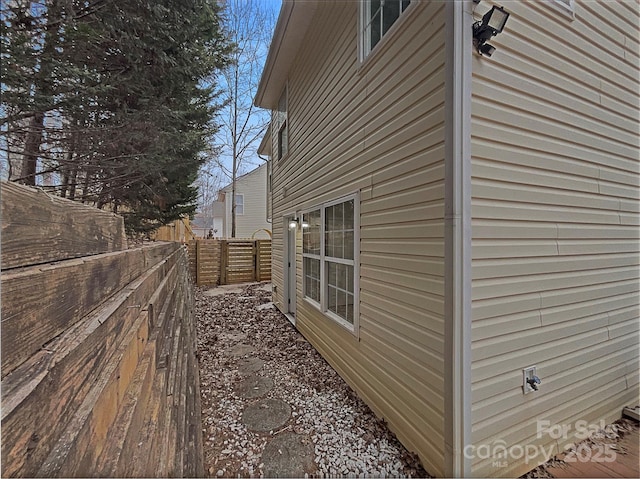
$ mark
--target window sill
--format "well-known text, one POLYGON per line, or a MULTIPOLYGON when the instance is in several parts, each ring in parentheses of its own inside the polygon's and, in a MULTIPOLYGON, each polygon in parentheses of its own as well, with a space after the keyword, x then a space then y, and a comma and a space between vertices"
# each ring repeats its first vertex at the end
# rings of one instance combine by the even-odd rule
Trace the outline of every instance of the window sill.
POLYGON ((333 313, 329 311, 323 311, 319 303, 314 300, 306 296, 302 298, 305 302, 313 307, 326 318, 342 327, 352 334, 357 339, 359 339, 358 334, 356 334, 356 330, 355 325, 348 322, 342 318, 333 313))

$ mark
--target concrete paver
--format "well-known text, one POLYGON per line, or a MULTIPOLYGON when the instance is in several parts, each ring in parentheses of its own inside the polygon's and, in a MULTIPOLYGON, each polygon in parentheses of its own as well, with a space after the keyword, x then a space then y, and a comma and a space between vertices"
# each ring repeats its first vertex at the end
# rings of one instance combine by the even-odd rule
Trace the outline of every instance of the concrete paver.
POLYGON ((291 415, 291 407, 285 402, 279 399, 266 399, 247 406, 243 412, 241 421, 251 430, 265 432, 274 430, 283 426, 289 419, 291 415))
POLYGON ((265 363, 262 359, 255 357, 247 357, 239 360, 237 366, 238 372, 243 376, 252 374, 257 372, 262 369, 265 363))
POLYGON ((314 450, 310 440, 307 436, 303 436, 290 432, 284 432, 273 438, 266 446, 262 455, 262 460, 264 464, 264 473, 265 477, 278 478, 301 478, 306 474, 312 473, 314 466, 314 450))
POLYGON ((271 378, 259 376, 254 374, 248 377, 235 385, 235 390, 237 394, 247 399, 253 399, 261 397, 273 389, 274 383, 271 378))

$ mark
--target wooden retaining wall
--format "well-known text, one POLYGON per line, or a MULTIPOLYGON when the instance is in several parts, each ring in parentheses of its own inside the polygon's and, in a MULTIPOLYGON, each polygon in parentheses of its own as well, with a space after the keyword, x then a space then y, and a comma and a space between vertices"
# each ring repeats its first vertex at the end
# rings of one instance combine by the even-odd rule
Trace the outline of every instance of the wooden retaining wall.
POLYGON ((2 219, 2 239, 1 266, 2 270, 26 265, 31 265, 101 253, 125 249, 127 245, 123 220, 115 214, 99 210, 89 206, 50 195, 40 190, 9 182, 2 182, 0 187, 2 199, 0 203, 0 212, 2 219))
POLYGON ((271 280, 271 240, 218 239, 202 240, 198 239, 189 243, 190 270, 194 281, 200 286, 209 286, 271 280))
MULTIPOLYGON (((54 244, 49 249, 56 263, 28 265, 30 261, 42 262, 46 255, 35 255, 35 260, 25 259, 2 271, 2 382, 1 386, 2 476, 39 477, 143 477, 200 477, 204 476, 201 429, 199 383, 193 305, 186 248, 177 243, 156 243, 133 249, 107 252, 64 260, 54 244)), ((11 215, 4 216, 13 206, 5 192, 14 185, 3 185, 2 254, 7 241, 13 241, 11 215)), ((92 232, 108 228, 114 217, 95 210, 85 218, 92 232)), ((83 229, 73 226, 74 238, 84 237, 83 229)), ((58 197, 55 207, 65 209, 58 197)), ((44 193, 31 190, 32 195, 39 197, 44 193)))

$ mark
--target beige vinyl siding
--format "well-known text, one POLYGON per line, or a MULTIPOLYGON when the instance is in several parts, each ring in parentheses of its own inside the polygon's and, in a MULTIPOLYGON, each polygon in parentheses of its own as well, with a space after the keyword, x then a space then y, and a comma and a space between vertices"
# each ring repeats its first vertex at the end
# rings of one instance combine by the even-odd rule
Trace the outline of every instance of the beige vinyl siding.
MULTIPOLYGON (((269 239, 269 235, 265 230, 271 230, 272 226, 267 220, 267 164, 265 163, 254 170, 238 178, 236 185, 236 194, 240 194, 244 195, 244 214, 236 214, 236 238, 246 238, 269 239)), ((223 189, 226 193, 225 208, 226 212, 225 233, 227 237, 231 237, 231 197, 231 185, 223 189)))
MULTIPOLYGON (((443 474, 443 404, 444 152, 444 26, 423 34, 426 24, 444 25, 444 5, 440 2, 416 2, 363 65, 358 62, 358 2, 321 2, 288 77, 289 155, 273 162, 274 222, 273 270, 276 302, 283 302, 283 216, 358 192, 360 201, 359 328, 356 336, 320 312, 318 308, 302 298, 302 269, 300 233, 298 237, 296 326, 411 450, 418 452, 426 469, 434 474, 443 474)), ((277 136, 273 135, 275 152, 277 136)))
MULTIPOLYGON (((597 424, 602 418, 608 422, 617 419, 623 406, 638 404, 639 321, 638 316, 638 174, 638 11, 636 2, 575 2, 575 21, 542 2, 510 2, 506 7, 512 13, 504 32, 490 41, 498 48, 491 59, 474 57, 472 104, 473 330, 473 445, 495 444, 553 446, 553 453, 574 440, 575 424, 578 419, 597 424), (568 438, 556 441, 546 435, 537 438, 536 419, 573 427, 568 438), (522 394, 522 368, 534 365, 542 382, 539 393, 522 394)), ((474 459, 474 475, 517 476, 536 466, 545 457, 529 462, 510 460, 507 467, 497 467, 492 460, 474 459)))

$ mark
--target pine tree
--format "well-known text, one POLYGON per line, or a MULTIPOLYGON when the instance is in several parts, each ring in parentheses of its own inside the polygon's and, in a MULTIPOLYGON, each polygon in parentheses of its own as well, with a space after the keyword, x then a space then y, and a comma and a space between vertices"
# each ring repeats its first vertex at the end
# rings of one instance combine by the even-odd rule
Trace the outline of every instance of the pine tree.
POLYGON ((212 0, 129 0, 125 2, 98 0, 91 2, 72 0, 48 0, 39 11, 27 2, 15 2, 2 13, 6 31, 3 37, 3 57, 13 69, 3 91, 3 107, 8 113, 5 126, 13 148, 22 148, 23 168, 19 180, 33 184, 37 174, 47 169, 56 174, 55 190, 65 197, 92 203, 123 214, 129 231, 147 231, 195 211, 197 192, 193 185, 211 136, 218 130, 213 120, 217 109, 215 85, 216 72, 228 62, 229 43, 221 31, 219 6, 212 0), (40 171, 35 170, 40 158, 40 171))

